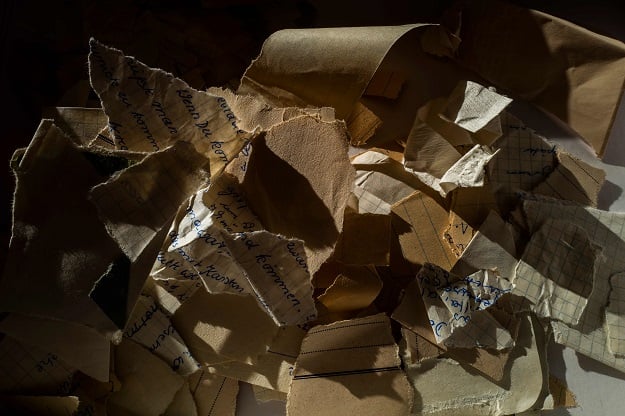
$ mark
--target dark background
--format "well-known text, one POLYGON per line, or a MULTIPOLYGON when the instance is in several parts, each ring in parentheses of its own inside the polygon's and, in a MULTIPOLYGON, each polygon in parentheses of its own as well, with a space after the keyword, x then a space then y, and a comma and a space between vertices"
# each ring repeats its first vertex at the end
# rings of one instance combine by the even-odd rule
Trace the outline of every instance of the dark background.
MULTIPOLYGON (((264 39, 274 31, 286 28, 404 24, 418 22, 437 22, 443 10, 453 2, 442 0, 421 1, 413 0, 391 1, 339 0, 223 0, 176 0, 146 0, 36 1, 0 0, 0 107, 1 139, 0 156, 0 270, 3 266, 10 233, 10 207, 14 184, 8 162, 15 148, 27 146, 42 116, 43 108, 51 106, 98 106, 97 96, 84 94, 78 101, 76 91, 86 91, 88 40, 91 36, 138 58, 148 65, 162 68, 182 78, 194 87, 225 86, 236 87, 238 80, 251 60, 257 55, 264 39)), ((625 5, 610 1, 513 1, 572 21, 602 34, 625 40, 625 5)), ((44 216, 47 207, 41 207, 44 216)))

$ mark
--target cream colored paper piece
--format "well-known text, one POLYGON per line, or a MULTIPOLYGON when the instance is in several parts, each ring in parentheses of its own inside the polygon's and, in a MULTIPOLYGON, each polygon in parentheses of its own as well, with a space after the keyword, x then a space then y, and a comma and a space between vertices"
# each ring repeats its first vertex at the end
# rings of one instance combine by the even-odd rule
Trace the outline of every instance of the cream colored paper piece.
POLYGON ((230 294, 210 294, 203 290, 199 290, 178 309, 172 319, 173 324, 192 353, 204 366, 226 361, 234 360, 250 364, 254 363, 259 355, 265 353, 273 338, 278 331, 278 327, 273 322, 250 296, 238 296, 230 294))
POLYGON ((446 107, 443 111, 442 116, 474 134, 485 127, 507 107, 513 100, 498 93, 491 89, 472 81, 465 81, 458 84, 449 97, 446 107))
POLYGON ((553 172, 541 183, 536 186, 532 191, 534 193, 577 202, 581 204, 596 207, 599 193, 605 179, 605 172, 601 169, 596 168, 560 150, 557 154, 558 163, 553 172))
POLYGON ((300 351, 302 340, 306 334, 306 327, 294 326, 280 327, 277 334, 264 354, 259 355, 253 365, 235 361, 228 362, 210 366, 208 370, 212 373, 246 382, 253 385, 276 390, 284 393, 288 392, 292 378, 295 361, 300 351))
POLYGON ((99 172, 97 168, 83 152, 49 120, 43 120, 33 139, 15 168, 17 181, 15 197, 12 235, 6 265, 0 286, 0 304, 3 311, 41 316, 82 324, 96 329, 109 338, 114 336, 124 324, 126 293, 122 293, 123 298, 116 307, 123 309, 118 313, 108 309, 109 315, 89 296, 94 294, 94 286, 123 255, 117 245, 108 235, 87 195, 91 187, 107 180, 107 175, 99 172), (50 192, 64 204, 50 204, 50 192), (119 321, 114 323, 109 316, 119 316, 119 321), (41 215, 41 207, 47 207, 45 217, 41 215), (54 218, 51 222, 45 219, 54 218))
POLYGON ((551 321, 555 341, 568 346, 583 354, 621 370, 625 370, 625 359, 613 355, 609 349, 609 338, 605 328, 605 308, 608 303, 610 288, 610 276, 625 269, 625 258, 621 255, 625 249, 625 214, 602 211, 577 205, 560 204, 555 201, 526 200, 523 206, 529 225, 533 231, 550 219, 580 227, 584 231, 592 245, 598 247, 601 255, 597 258, 594 273, 594 284, 583 313, 575 328, 558 321, 551 321))
POLYGON ((610 277, 610 293, 608 303, 606 309, 606 319, 607 333, 609 342, 608 346, 612 354, 620 358, 625 358, 625 273, 616 273, 610 277))
POLYGON ((585 231, 573 223, 549 219, 542 224, 541 228, 534 232, 517 267, 515 280, 516 288, 515 293, 533 304, 531 308, 539 317, 555 319, 571 326, 577 325, 586 306, 594 284, 597 258, 602 253, 592 245, 585 231))
POLYGON ((184 376, 195 372, 199 366, 173 325, 169 317, 162 312, 153 298, 142 294, 138 299, 124 331, 124 337, 132 340, 143 346, 160 358, 179 374, 184 376))
POLYGON ((491 211, 454 266, 451 270, 452 273, 459 275, 469 275, 481 269, 486 269, 495 271, 498 275, 510 281, 514 281, 516 276, 515 272, 518 262, 516 255, 516 247, 514 237, 507 223, 506 224, 496 212, 491 211))
POLYGON ((406 415, 410 413, 413 401, 413 392, 400 366, 398 348, 393 339, 390 329, 390 320, 383 314, 377 314, 369 317, 334 323, 329 325, 313 327, 302 342, 302 348, 297 360, 287 398, 287 413, 294 416, 301 415, 317 415, 340 414, 354 412, 360 415, 406 415), (325 400, 314 400, 322 396, 325 400))
POLYGON ((455 361, 448 358, 440 358, 433 361, 427 360, 417 364, 410 364, 404 351, 402 357, 406 366, 406 373, 416 392, 415 399, 414 414, 430 414, 450 416, 461 414, 469 416, 496 416, 513 414, 532 409, 541 395, 543 380, 547 375, 542 371, 539 349, 534 332, 537 324, 532 323, 528 317, 523 317, 517 344, 512 351, 513 359, 509 369, 510 385, 502 387, 479 374, 468 371, 455 361))
POLYGON ((143 289, 143 293, 154 298, 159 307, 168 315, 173 315, 180 306, 186 301, 199 289, 204 288, 202 281, 198 280, 159 279, 155 279, 151 277, 147 280, 143 289))
POLYGON ((459 159, 454 165, 450 167, 440 179, 439 185, 441 189, 440 193, 443 197, 457 187, 479 187, 484 186, 485 167, 497 152, 492 152, 486 146, 476 145, 459 159))
POLYGON ((150 154, 141 162, 121 172, 109 181, 93 188, 90 193, 90 198, 97 207, 110 235, 116 240, 123 251, 132 261, 136 260, 163 228, 168 226, 182 203, 208 180, 209 173, 204 170, 207 160, 195 151, 187 142, 177 142, 172 147, 150 154))
POLYGON ((451 268, 455 262, 455 256, 449 246, 444 240, 444 231, 448 224, 448 211, 436 201, 422 192, 417 192, 395 204, 392 208, 392 222, 394 231, 399 234, 399 241, 403 255, 409 262, 415 265, 421 265, 425 263, 432 263, 447 269, 451 268))
POLYGON ((306 262, 311 275, 317 271, 323 262, 329 258, 343 226, 343 216, 349 195, 354 185, 354 170, 349 162, 347 136, 344 124, 339 122, 324 122, 310 116, 294 118, 273 127, 265 134, 252 142, 252 150, 242 186, 248 204, 261 221, 267 231, 290 238, 304 241, 306 262))
POLYGON ((54 120, 55 125, 57 126, 77 144, 87 146, 96 143, 106 142, 106 137, 99 138, 98 135, 108 124, 108 119, 104 111, 100 108, 62 107, 54 107, 45 110, 43 116, 54 120))
POLYGON ((70 366, 101 382, 107 382, 109 378, 110 352, 110 341, 93 329, 88 327, 70 322, 23 315, 11 313, 0 322, 0 331, 23 344, 38 348, 45 346, 46 350, 70 366))
POLYGON ((210 161, 210 174, 215 175, 222 171, 225 166, 244 146, 249 135, 239 128, 237 123, 241 116, 233 113, 222 96, 194 90, 183 81, 161 70, 152 69, 131 57, 124 56, 121 51, 107 47, 92 39, 90 43, 89 65, 91 84, 100 97, 105 112, 109 118, 109 127, 118 149, 148 152, 156 152, 166 149, 177 141, 189 142, 198 153, 206 156, 210 161))
POLYGON ((190 390, 196 405, 198 416, 234 416, 236 411, 236 400, 239 388, 238 381, 224 377, 213 375, 204 369, 202 369, 191 375, 188 379, 190 390))
POLYGON ((131 414, 139 416, 147 416, 163 414, 173 401, 177 393, 184 384, 184 379, 173 371, 170 366, 141 346, 130 340, 125 339, 115 350, 115 371, 121 383, 121 389, 111 394, 107 401, 107 414, 131 414))
POLYGON ((2 377, 0 377, 0 392, 4 394, 66 395, 71 392, 73 376, 76 370, 63 361, 58 355, 35 346, 23 344, 9 336, 3 336, 0 342, 0 367, 2 371, 2 377))
POLYGON ((276 323, 282 326, 304 324, 315 319, 317 315, 314 303, 311 277, 305 257, 305 246, 301 240, 285 238, 267 231, 254 231, 247 233, 242 233, 227 237, 227 245, 236 262, 243 269, 260 303, 276 323))
POLYGON ((500 350, 514 346, 514 339, 507 329, 503 327, 485 310, 495 304, 504 294, 512 292, 514 285, 502 278, 497 277, 493 272, 481 270, 466 277, 462 278, 452 275, 444 270, 430 264, 425 264, 417 275, 417 279, 425 305, 428 317, 437 342, 452 347, 470 348, 477 347, 486 347, 500 350))

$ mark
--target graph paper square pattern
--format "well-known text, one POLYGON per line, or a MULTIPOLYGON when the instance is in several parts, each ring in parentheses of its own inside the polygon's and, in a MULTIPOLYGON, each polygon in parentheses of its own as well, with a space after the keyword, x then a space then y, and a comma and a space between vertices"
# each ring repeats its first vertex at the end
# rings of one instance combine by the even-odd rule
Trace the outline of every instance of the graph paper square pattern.
POLYGON ((609 300, 610 286, 610 276, 625 271, 625 213, 618 213, 603 211, 574 204, 565 204, 551 200, 525 200, 523 206, 531 231, 535 231, 550 219, 556 219, 563 222, 574 224, 584 230, 591 244, 601 249, 595 264, 594 284, 585 309, 577 325, 573 327, 559 321, 551 321, 555 341, 570 347, 581 353, 620 370, 625 370, 625 359, 614 355, 609 348, 610 336, 604 325, 606 321, 605 310, 609 300))
POLYGON ((538 316, 560 320, 564 323, 573 326, 578 323, 587 304, 593 285, 594 270, 597 251, 591 244, 584 230, 572 223, 548 219, 537 232, 533 234, 518 265, 514 282, 516 286, 515 293, 531 302, 531 308, 538 316))
POLYGON ((609 297, 609 302, 606 309, 606 320, 609 342, 608 346, 611 353, 618 357, 625 358, 625 273, 616 273, 610 277, 610 283, 611 289, 609 297))

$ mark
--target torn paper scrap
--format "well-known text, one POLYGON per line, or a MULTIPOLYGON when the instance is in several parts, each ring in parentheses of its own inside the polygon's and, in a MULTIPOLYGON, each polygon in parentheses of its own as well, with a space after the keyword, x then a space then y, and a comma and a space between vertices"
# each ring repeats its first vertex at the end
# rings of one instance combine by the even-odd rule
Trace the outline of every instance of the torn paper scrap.
POLYGON ((94 142, 98 143, 98 135, 108 124, 108 119, 104 111, 100 108, 62 107, 53 107, 44 110, 43 118, 54 120, 54 124, 57 126, 78 145, 89 146, 94 142))
POLYGON ((441 114, 445 118, 453 122, 463 128, 473 133, 485 127, 509 105, 513 100, 496 92, 492 88, 488 88, 472 81, 464 81, 459 83, 450 96, 445 108, 441 114))
POLYGON ((111 394, 107 401, 107 413, 112 414, 119 414, 128 413, 140 416, 147 416, 164 413, 184 383, 183 377, 175 373, 169 365, 143 347, 130 340, 125 339, 115 349, 115 371, 121 383, 121 389, 111 394))
POLYGON ((290 416, 341 414, 354 412, 360 415, 409 415, 413 401, 413 392, 400 366, 398 348, 393 339, 390 328, 390 322, 384 313, 363 318, 337 322, 329 325, 313 327, 304 339, 296 364, 287 398, 287 411, 290 416), (322 396, 325 400, 314 400, 322 396))
POLYGON ((191 394, 188 380, 185 380, 181 388, 176 393, 173 399, 163 414, 163 416, 175 416, 182 415, 197 416, 197 408, 194 400, 191 394))
POLYGON ((606 317, 607 334, 609 342, 608 346, 611 353, 620 358, 625 358, 625 273, 616 273, 610 277, 610 293, 605 313, 606 317))
MULTIPOLYGON (((103 311, 101 306, 90 297, 96 283, 106 275, 112 264, 128 265, 129 263, 117 245, 109 236, 99 218, 95 208, 86 197, 92 187, 107 180, 110 173, 98 169, 98 158, 92 158, 90 153, 81 150, 50 121, 43 120, 33 139, 15 168, 17 182, 14 200, 13 230, 6 265, 0 286, 0 303, 2 311, 10 311, 79 323, 94 328, 110 338, 123 326, 126 316, 126 295, 123 290, 118 292, 122 298, 113 310, 103 311), (64 203, 50 203, 51 197, 64 203), (41 210, 45 206, 45 216, 41 210)), ((127 282, 130 277, 121 272, 119 277, 127 282)))
POLYGON ((476 145, 466 153, 455 163, 450 167, 440 179, 439 185, 441 189, 440 193, 444 196, 457 187, 480 187, 484 186, 485 170, 486 166, 496 153, 491 151, 487 146, 476 145))
POLYGON ((150 68, 133 58, 124 56, 121 51, 107 47, 92 39, 90 43, 89 65, 91 85, 101 100, 103 108, 109 119, 109 128, 118 149, 148 152, 157 152, 167 148, 177 141, 190 142, 197 152, 206 156, 210 161, 210 173, 214 175, 222 171, 225 166, 240 150, 245 144, 250 135, 240 129, 237 123, 241 116, 233 113, 226 103, 223 97, 192 89, 183 81, 161 70, 150 68))
POLYGON ((512 292, 514 285, 489 270, 481 270, 462 279, 436 266, 426 263, 417 275, 417 279, 425 305, 428 317, 437 342, 450 346, 470 348, 478 346, 499 349, 509 348, 513 345, 514 341, 508 330, 502 326, 489 314, 484 311, 495 303, 506 294, 512 292))
POLYGON ((354 170, 349 162, 348 153, 347 135, 343 122, 324 122, 310 116, 301 116, 275 126, 251 143, 253 148, 242 185, 249 205, 268 231, 304 241, 308 269, 313 275, 331 254, 343 226, 343 216, 349 195, 354 185, 354 170))
POLYGON ((592 245, 585 231, 573 223, 549 219, 543 223, 541 228, 534 232, 517 267, 515 282, 516 287, 515 294, 520 295, 533 304, 531 308, 540 317, 555 319, 572 326, 577 325, 586 306, 594 283, 597 258, 600 254, 598 248, 592 245))
POLYGON ((70 366, 101 382, 107 382, 109 378, 110 352, 110 341, 92 328, 67 321, 11 313, 0 322, 0 332, 5 334, 23 344, 38 348, 45 346, 46 350, 70 366))
POLYGON ((385 266, 389 264, 390 258, 391 220, 390 215, 368 214, 360 214, 349 212, 345 213, 343 230, 336 245, 335 251, 332 257, 335 261, 341 262, 345 264, 385 266))
POLYGON ((574 204, 562 204, 552 200, 541 201, 528 199, 522 204, 531 230, 536 230, 550 219, 580 227, 586 235, 592 245, 598 247, 601 255, 595 260, 594 279, 593 286, 583 313, 575 328, 558 321, 551 321, 555 341, 568 346, 583 354, 621 370, 625 369, 625 359, 613 356, 608 347, 608 336, 604 327, 605 321, 605 308, 608 302, 610 289, 610 276, 625 269, 625 257, 621 255, 625 250, 625 214, 599 210, 574 204))
POLYGON ((252 385, 252 388, 256 401, 260 402, 279 401, 284 402, 286 405, 287 394, 276 390, 270 389, 255 385, 252 385))
POLYGON ((448 224, 448 213, 446 207, 440 205, 439 202, 420 192, 416 192, 392 206, 392 224, 394 231, 398 234, 402 253, 406 260, 415 265, 421 265, 425 263, 432 263, 447 269, 451 268, 457 259, 449 246, 444 240, 444 231, 448 224))
POLYGON ((238 383, 236 380, 211 374, 202 368, 188 378, 189 387, 196 405, 198 416, 210 416, 215 415, 234 416, 236 411, 236 400, 239 389, 238 383))
POLYGON ((174 326, 179 332, 186 345, 201 364, 206 365, 233 360, 244 362, 250 364, 254 363, 259 355, 265 353, 273 338, 278 331, 278 327, 273 322, 250 296, 239 296, 228 294, 210 294, 200 289, 186 302, 178 309, 172 319, 174 326))
POLYGON ((532 189, 533 193, 549 196, 560 199, 572 201, 585 205, 596 207, 597 205, 599 192, 605 180, 605 173, 602 169, 596 168, 583 161, 576 158, 561 150, 557 152, 558 164, 545 180, 532 189))
POLYGON ((152 353, 159 357, 180 375, 188 375, 196 371, 199 366, 173 325, 169 317, 162 312, 153 298, 142 294, 137 301, 124 331, 124 337, 132 340, 145 347, 152 353))
POLYGON ((542 390, 543 380, 547 376, 542 369, 539 348, 534 332, 539 324, 526 317, 522 318, 518 341, 512 352, 513 356, 509 370, 510 378, 510 386, 503 387, 477 373, 469 371, 452 359, 442 358, 411 364, 402 351, 402 357, 406 366, 406 373, 415 390, 415 403, 413 411, 418 414, 455 415, 460 414, 474 416, 495 416, 512 414, 531 409, 539 398, 542 390))
POLYGON ((208 161, 186 142, 179 141, 172 146, 148 155, 143 161, 124 170, 107 182, 93 188, 90 193, 90 198, 97 207, 99 214, 106 226, 107 230, 127 256, 134 262, 164 227, 168 227, 180 205, 202 185, 207 181, 210 175, 205 169, 208 161))

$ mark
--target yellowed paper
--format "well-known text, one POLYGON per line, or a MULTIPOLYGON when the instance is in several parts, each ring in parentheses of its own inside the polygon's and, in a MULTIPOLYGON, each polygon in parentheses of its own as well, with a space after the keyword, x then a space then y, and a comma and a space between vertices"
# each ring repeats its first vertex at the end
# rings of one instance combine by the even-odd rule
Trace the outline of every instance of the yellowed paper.
POLYGON ((252 387, 254 394, 255 399, 260 402, 279 401, 286 402, 287 394, 279 391, 262 387, 261 386, 253 385, 252 387))
POLYGON ((124 56, 121 51, 107 47, 92 39, 90 43, 89 63, 91 84, 100 97, 105 112, 109 118, 109 127, 118 149, 148 152, 157 152, 167 148, 177 141, 189 142, 197 152, 207 157, 210 161, 210 173, 214 175, 222 171, 225 166, 239 151, 250 136, 237 126, 240 116, 233 113, 221 96, 195 90, 182 81, 163 71, 152 69, 131 57, 124 56))
POLYGON ((441 195, 445 196, 448 193, 458 187, 466 188, 467 187, 479 187, 484 186, 485 167, 497 152, 493 153, 487 146, 476 145, 466 153, 452 166, 445 173, 440 179, 439 185, 441 189, 441 195))
POLYGON ((311 329, 302 344, 302 348, 296 364, 287 399, 287 411, 289 415, 325 415, 335 413, 355 412, 361 415, 377 415, 381 413, 389 415, 407 415, 411 409, 413 392, 401 369, 397 346, 394 342, 390 329, 390 321, 383 313, 369 317, 339 322, 325 326, 318 326, 311 329), (322 401, 315 400, 315 397, 324 397, 322 401), (314 402, 316 406, 309 406, 314 402))
POLYGON ((62 107, 52 107, 44 111, 43 117, 54 120, 55 125, 59 127, 64 133, 74 140, 76 144, 87 146, 93 143, 100 143, 104 141, 103 138, 98 138, 99 132, 108 125, 108 118, 101 108, 62 107))
POLYGON ((213 375, 203 369, 190 376, 188 380, 192 395, 196 405, 198 416, 234 416, 236 411, 236 400, 239 387, 237 381, 232 379, 213 375))
POLYGON ((164 413, 184 383, 184 379, 173 371, 164 361, 152 354, 146 349, 130 340, 123 340, 121 344, 115 348, 115 371, 121 383, 121 389, 111 394, 107 401, 107 413, 112 414, 156 415, 164 413))
POLYGON ((371 265, 384 266, 389 264, 390 258, 391 220, 390 215, 345 213, 344 224, 343 231, 337 243, 333 257, 334 260, 339 261, 345 264, 364 265, 371 265))

